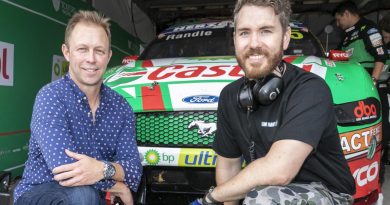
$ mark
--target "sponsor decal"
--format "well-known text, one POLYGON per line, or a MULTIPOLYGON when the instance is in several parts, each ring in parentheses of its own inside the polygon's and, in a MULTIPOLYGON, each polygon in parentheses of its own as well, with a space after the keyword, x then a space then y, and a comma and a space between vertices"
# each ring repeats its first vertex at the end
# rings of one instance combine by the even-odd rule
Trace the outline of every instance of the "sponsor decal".
POLYGON ((76 11, 76 8, 69 4, 63 1, 59 0, 52 0, 54 10, 57 12, 61 11, 64 15, 71 17, 76 11))
POLYGON ((334 61, 329 59, 325 59, 325 64, 330 67, 335 67, 336 66, 334 61))
POLYGON ((384 53, 384 51, 382 47, 377 48, 376 50, 378 54, 379 55, 383 55, 384 53))
POLYGON ((296 40, 303 39, 303 34, 298 30, 292 29, 291 32, 291 38, 294 39, 298 39, 296 40))
POLYGON ((239 77, 243 76, 241 69, 238 65, 218 65, 209 67, 207 66, 196 66, 176 65, 171 66, 166 66, 158 68, 153 71, 147 76, 148 80, 156 81, 157 80, 163 80, 174 77, 179 79, 192 78, 204 77, 205 78, 214 78, 220 76, 227 75, 231 77, 239 77))
POLYGON ((382 139, 382 131, 381 129, 382 125, 380 122, 379 124, 366 128, 345 133, 340 133, 340 141, 343 152, 347 159, 349 159, 357 156, 366 155, 370 159, 372 158, 376 150, 377 145, 382 139))
POLYGON ((61 0, 52 0, 53 7, 56 12, 58 12, 60 8, 61 0))
MULTIPOLYGON (((199 79, 201 80, 191 83, 174 83, 168 85, 169 94, 171 101, 172 108, 175 110, 192 110, 190 111, 199 110, 216 110, 219 103, 189 103, 184 101, 185 98, 189 99, 189 95, 192 96, 218 96, 221 90, 229 83, 225 81, 217 82, 208 82, 203 79, 199 79)), ((206 99, 211 100, 206 98, 202 98, 203 102, 206 99)), ((216 102, 220 99, 215 99, 216 102)), ((200 120, 202 119, 197 119, 200 120)))
POLYGON ((214 151, 210 149, 195 149, 183 148, 182 150, 181 148, 181 153, 179 159, 179 166, 194 167, 213 167, 216 165, 216 161, 217 157, 214 151))
POLYGON ((196 96, 191 96, 183 98, 182 101, 187 103, 194 104, 202 104, 217 103, 219 99, 219 97, 218 96, 206 95, 194 95, 196 96))
POLYGON ((346 52, 339 50, 331 50, 329 53, 329 57, 331 60, 342 61, 347 61, 349 57, 349 54, 346 52))
POLYGON ((223 28, 228 26, 232 27, 233 25, 232 21, 224 21, 220 22, 212 22, 200 24, 190 25, 185 25, 176 27, 169 29, 163 32, 165 33, 176 32, 187 31, 203 29, 214 29, 223 28))
POLYGON ((356 31, 352 33, 351 36, 351 40, 350 38, 351 41, 357 39, 359 37, 358 33, 359 35, 359 31, 356 31))
POLYGON ((343 81, 344 80, 344 76, 342 74, 338 73, 335 74, 337 80, 339 81, 343 81))
POLYGON ((173 34, 169 34, 166 38, 165 40, 174 40, 188 38, 192 38, 206 36, 210 36, 214 33, 211 31, 194 31, 196 32, 185 33, 173 34))
POLYGON ((127 56, 123 58, 122 61, 122 65, 126 65, 130 63, 132 63, 132 64, 128 66, 133 67, 135 66, 135 63, 138 57, 136 56, 127 56))
POLYGON ((157 165, 159 163, 160 159, 160 155, 156 150, 152 149, 150 150, 148 150, 145 154, 145 159, 147 164, 150 165, 157 165))
POLYGON ((197 133, 201 134, 203 136, 201 137, 206 137, 215 133, 217 129, 216 124, 217 123, 208 123, 203 121, 195 120, 197 121, 193 121, 188 125, 188 129, 189 129, 197 127, 198 129, 197 133))
POLYGON ((377 151, 372 159, 363 158, 358 160, 352 161, 349 162, 349 166, 352 174, 355 180, 356 188, 356 193, 353 198, 358 198, 363 197, 375 190, 379 189, 379 181, 380 159, 380 150, 377 150, 377 151))
POLYGON ((376 151, 377 143, 378 140, 376 139, 379 138, 378 135, 373 136, 375 137, 371 137, 370 144, 367 151, 367 157, 368 159, 372 159, 376 151))
POLYGON ((151 147, 138 147, 139 152, 141 157, 142 162, 141 160, 143 166, 178 166, 178 160, 180 152, 180 148, 171 148, 151 147))
POLYGON ((371 97, 366 99, 358 101, 341 104, 334 106, 338 123, 342 125, 346 125, 356 123, 358 122, 360 125, 365 124, 373 123, 379 119, 381 115, 381 111, 380 102, 375 98, 371 97))
POLYGON ((377 110, 375 104, 371 103, 366 105, 364 101, 359 101, 357 106, 354 109, 354 114, 357 118, 356 117, 357 121, 368 119, 377 118, 377 110))
POLYGON ((355 48, 350 48, 345 51, 348 55, 348 57, 351 57, 353 55, 354 49, 355 48))
POLYGON ((374 28, 372 28, 368 30, 367 33, 368 34, 370 35, 371 34, 380 32, 377 30, 379 29, 374 28))
POLYGON ((369 35, 369 38, 374 48, 375 47, 383 45, 382 40, 382 38, 380 34, 378 33, 374 33, 376 34, 369 35))
POLYGON ((53 55, 52 70, 52 74, 51 81, 54 81, 61 78, 63 76, 68 72, 69 63, 63 56, 53 55))
POLYGON ((0 41, 0 85, 9 86, 13 86, 14 72, 14 45, 0 41))

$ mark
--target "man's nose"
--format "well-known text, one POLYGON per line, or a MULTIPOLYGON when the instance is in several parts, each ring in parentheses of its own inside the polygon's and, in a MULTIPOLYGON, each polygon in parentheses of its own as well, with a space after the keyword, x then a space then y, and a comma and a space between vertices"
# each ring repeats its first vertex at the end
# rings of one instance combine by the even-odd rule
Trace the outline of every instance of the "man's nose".
POLYGON ((260 34, 253 34, 250 39, 250 47, 253 48, 257 48, 261 47, 262 41, 261 43, 261 39, 259 35, 260 34))
POLYGON ((88 53, 87 60, 88 62, 93 63, 96 61, 96 55, 94 51, 92 50, 91 49, 88 53))

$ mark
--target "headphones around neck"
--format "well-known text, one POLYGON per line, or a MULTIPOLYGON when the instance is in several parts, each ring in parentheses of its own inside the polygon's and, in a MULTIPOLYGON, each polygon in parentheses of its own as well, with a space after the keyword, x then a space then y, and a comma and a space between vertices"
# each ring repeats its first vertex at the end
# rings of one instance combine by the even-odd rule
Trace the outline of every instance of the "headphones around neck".
POLYGON ((240 87, 237 98, 239 107, 246 112, 247 111, 254 111, 258 108, 259 104, 262 105, 268 105, 272 103, 278 96, 282 92, 283 86, 282 78, 272 73, 262 79, 250 80, 246 78, 244 83, 240 87))

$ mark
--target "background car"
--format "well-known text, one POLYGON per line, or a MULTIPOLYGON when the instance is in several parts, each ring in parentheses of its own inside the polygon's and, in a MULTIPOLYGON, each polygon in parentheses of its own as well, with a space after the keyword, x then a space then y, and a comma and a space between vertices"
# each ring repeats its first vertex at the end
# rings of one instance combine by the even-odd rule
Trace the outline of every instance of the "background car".
MULTIPOLYGON (((216 111, 220 92, 225 85, 243 76, 243 74, 234 57, 233 32, 233 25, 231 21, 206 21, 173 26, 163 31, 144 51, 139 57, 133 56, 124 59, 125 65, 113 67, 106 72, 104 82, 123 96, 133 108, 136 114, 137 140, 144 170, 142 181, 136 200, 138 204, 187 204, 207 191, 210 186, 214 185, 216 156, 211 147, 215 135, 217 118, 216 111)), ((340 136, 340 142, 356 182, 357 190, 355 195, 356 203, 371 204, 381 198, 379 182, 380 157, 382 136, 381 131, 381 107, 377 92, 370 77, 359 64, 345 61, 335 61, 325 58, 324 51, 318 40, 300 23, 291 23, 292 30, 290 47, 285 53, 284 60, 316 74, 325 79, 332 92, 340 136)))

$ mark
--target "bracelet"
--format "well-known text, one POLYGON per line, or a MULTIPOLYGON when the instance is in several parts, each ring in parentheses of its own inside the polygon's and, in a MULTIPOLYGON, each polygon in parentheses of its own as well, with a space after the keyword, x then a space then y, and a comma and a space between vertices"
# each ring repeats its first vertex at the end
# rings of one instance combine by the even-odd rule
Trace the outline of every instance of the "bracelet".
POLYGON ((202 201, 202 205, 219 205, 223 204, 222 202, 218 201, 217 200, 213 198, 211 194, 214 188, 215 187, 210 187, 210 188, 207 194, 203 197, 202 201), (211 202, 208 202, 209 201, 211 202))

